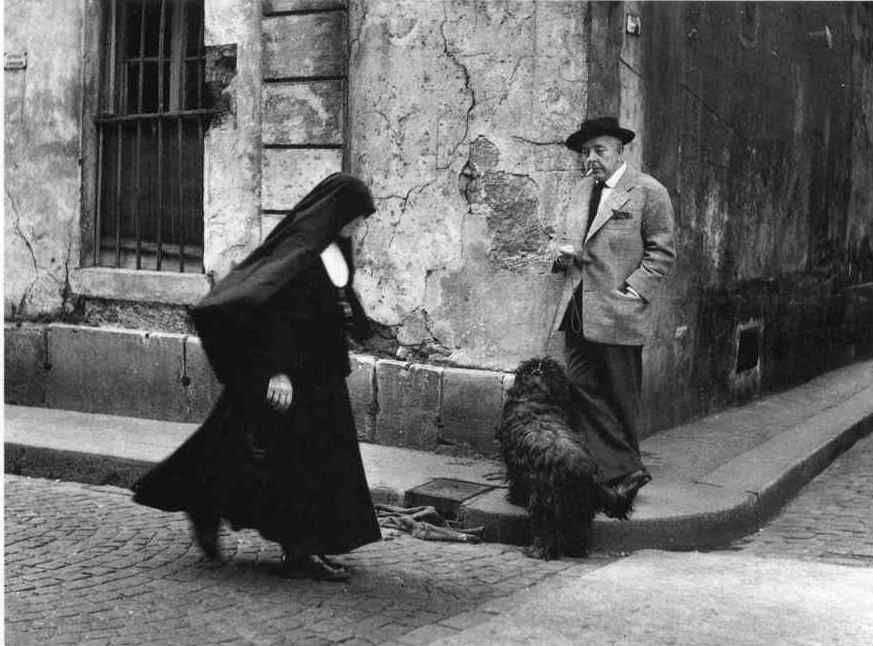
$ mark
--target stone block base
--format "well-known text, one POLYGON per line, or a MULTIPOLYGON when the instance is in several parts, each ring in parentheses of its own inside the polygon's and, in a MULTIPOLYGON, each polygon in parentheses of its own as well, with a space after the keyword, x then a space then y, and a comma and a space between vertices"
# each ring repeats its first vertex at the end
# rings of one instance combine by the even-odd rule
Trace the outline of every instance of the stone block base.
MULTIPOLYGON (((5 325, 5 399, 8 403, 173 421, 200 422, 207 416, 223 388, 214 376, 198 338, 190 335, 51 323, 27 326, 5 325)), ((505 390, 511 383, 511 374, 406 363, 363 355, 352 355, 352 371, 347 381, 359 439, 380 444, 430 450, 450 446, 457 450, 493 456, 498 450, 493 436, 501 413, 505 390)))

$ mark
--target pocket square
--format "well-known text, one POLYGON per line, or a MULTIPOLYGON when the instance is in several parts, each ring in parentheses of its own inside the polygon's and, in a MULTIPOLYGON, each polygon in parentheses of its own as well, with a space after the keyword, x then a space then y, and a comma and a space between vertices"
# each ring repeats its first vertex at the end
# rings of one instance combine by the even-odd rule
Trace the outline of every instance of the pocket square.
POLYGON ((613 219, 628 219, 632 218, 632 214, 630 212, 617 210, 613 209, 612 214, 613 219))

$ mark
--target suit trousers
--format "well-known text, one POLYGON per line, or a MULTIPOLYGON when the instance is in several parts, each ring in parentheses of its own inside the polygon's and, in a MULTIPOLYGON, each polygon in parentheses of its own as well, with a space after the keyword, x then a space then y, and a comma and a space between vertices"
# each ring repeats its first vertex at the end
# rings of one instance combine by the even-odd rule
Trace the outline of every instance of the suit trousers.
POLYGON ((638 433, 642 378, 642 346, 611 345, 588 341, 581 335, 568 330, 566 334, 566 355, 569 378, 574 387, 575 409, 576 417, 573 424, 586 440, 588 448, 600 469, 600 481, 611 482, 644 468, 640 457, 638 433))

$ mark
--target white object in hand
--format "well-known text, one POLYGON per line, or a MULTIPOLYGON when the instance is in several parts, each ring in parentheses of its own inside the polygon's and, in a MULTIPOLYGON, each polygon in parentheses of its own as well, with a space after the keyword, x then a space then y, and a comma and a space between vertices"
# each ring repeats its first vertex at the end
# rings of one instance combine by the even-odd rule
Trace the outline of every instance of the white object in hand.
POLYGON ((345 287, 349 279, 349 270, 341 251, 336 243, 331 242, 321 253, 321 258, 331 281, 336 287, 345 287))

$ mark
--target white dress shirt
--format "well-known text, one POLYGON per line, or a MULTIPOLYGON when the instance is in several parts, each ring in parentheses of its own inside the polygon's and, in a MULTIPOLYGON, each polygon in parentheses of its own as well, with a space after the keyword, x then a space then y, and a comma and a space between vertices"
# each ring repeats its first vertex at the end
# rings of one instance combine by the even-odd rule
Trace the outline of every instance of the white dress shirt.
POLYGON ((624 161, 609 178, 605 180, 601 195, 600 202, 603 203, 607 200, 614 188, 625 172, 628 164, 624 161))

